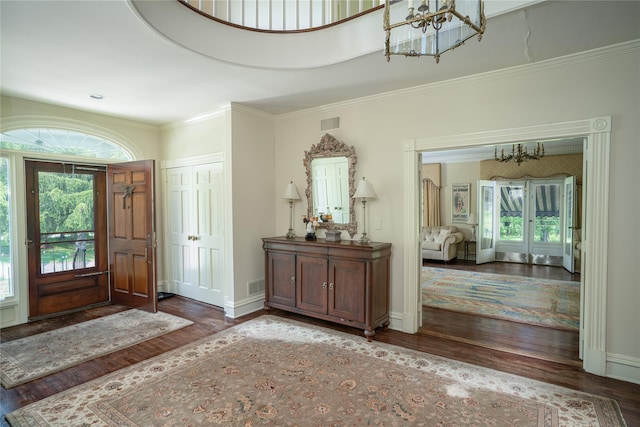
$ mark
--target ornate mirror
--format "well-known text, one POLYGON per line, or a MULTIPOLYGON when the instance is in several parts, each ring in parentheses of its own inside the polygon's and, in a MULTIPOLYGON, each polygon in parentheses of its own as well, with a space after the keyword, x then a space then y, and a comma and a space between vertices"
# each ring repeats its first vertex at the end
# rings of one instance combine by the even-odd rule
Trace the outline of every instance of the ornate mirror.
POLYGON ((337 230, 346 230, 352 238, 356 231, 356 226, 353 195, 355 190, 354 185, 355 166, 357 159, 354 147, 346 145, 329 134, 325 134, 318 144, 312 145, 310 150, 304 152, 305 156, 303 162, 306 169, 307 187, 305 192, 308 203, 307 218, 317 216, 325 219, 331 218, 333 222, 319 222, 319 228, 331 228, 337 230))

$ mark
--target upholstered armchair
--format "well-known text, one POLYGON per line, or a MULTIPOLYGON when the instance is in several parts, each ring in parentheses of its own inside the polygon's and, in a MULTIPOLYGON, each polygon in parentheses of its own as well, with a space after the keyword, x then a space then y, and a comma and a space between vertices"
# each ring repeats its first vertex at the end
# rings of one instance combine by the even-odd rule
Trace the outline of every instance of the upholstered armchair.
POLYGON ((423 227, 421 241, 421 250, 423 259, 438 260, 446 262, 457 257, 458 248, 458 244, 464 241, 464 235, 456 226, 437 226, 435 227, 423 227))

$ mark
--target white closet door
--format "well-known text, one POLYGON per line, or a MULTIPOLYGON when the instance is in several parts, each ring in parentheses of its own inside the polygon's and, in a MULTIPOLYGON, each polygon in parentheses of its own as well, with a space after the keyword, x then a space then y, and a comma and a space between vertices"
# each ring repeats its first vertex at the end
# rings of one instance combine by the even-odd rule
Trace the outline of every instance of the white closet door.
POLYGON ((197 265, 198 283, 197 299, 217 306, 224 307, 223 249, 224 245, 223 224, 223 172, 222 163, 193 166, 193 178, 194 184, 193 188, 196 205, 194 212, 194 230, 192 243, 194 246, 197 265))
POLYGON ((167 189, 168 195, 167 200, 169 253, 170 275, 172 288, 182 295, 193 298, 194 294, 192 290, 197 279, 194 273, 196 271, 191 242, 192 216, 193 199, 192 190, 192 172, 191 167, 183 167, 167 169, 167 189))
POLYGON ((168 216, 169 246, 172 288, 180 295, 224 308, 223 211, 223 185, 222 180, 223 162, 202 165, 172 168, 167 168, 168 216))

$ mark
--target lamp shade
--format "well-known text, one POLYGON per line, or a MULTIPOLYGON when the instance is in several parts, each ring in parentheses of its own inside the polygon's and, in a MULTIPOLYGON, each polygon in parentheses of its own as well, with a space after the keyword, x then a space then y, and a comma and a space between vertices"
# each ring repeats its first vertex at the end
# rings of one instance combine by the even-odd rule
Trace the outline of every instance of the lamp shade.
POLYGON ((469 213, 468 219, 467 220, 467 224, 473 225, 477 224, 477 217, 476 213, 469 213))
POLYGON ((295 185, 292 181, 287 185, 287 187, 285 192, 282 196, 282 198, 290 200, 299 200, 300 198, 299 194, 295 185))
POLYGON ((355 198, 362 198, 373 199, 377 197, 377 196, 370 182, 369 182, 363 177, 359 182, 356 191, 352 197, 355 198))

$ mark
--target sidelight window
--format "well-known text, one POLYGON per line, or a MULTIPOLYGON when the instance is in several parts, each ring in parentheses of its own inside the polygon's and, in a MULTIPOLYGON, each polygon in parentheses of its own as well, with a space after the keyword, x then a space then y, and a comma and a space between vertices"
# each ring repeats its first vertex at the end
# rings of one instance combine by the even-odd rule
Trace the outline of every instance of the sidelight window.
POLYGON ((5 157, 0 157, 0 218, 4 218, 0 222, 0 301, 14 296, 13 269, 12 270, 13 261, 12 257, 13 253, 12 248, 12 226, 13 220, 12 213, 10 208, 11 204, 10 165, 9 159, 5 157))

